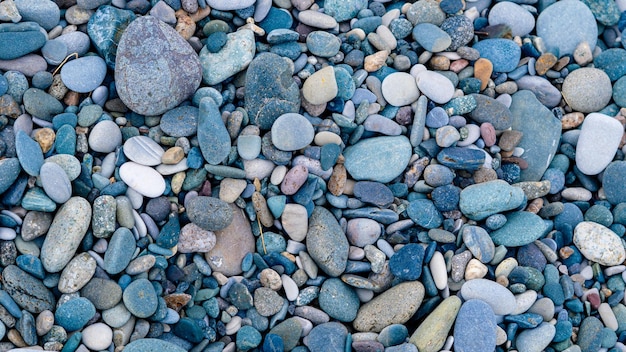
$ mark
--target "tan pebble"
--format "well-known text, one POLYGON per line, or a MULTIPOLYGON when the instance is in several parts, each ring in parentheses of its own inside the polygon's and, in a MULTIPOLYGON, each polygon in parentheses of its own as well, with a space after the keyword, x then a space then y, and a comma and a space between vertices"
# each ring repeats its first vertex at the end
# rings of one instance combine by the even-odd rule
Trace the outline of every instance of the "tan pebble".
POLYGON ((43 153, 47 153, 51 149, 54 144, 55 138, 55 132, 50 128, 42 128, 37 130, 36 130, 34 134, 34 138, 38 143, 42 149, 43 153))
POLYGON ((504 329, 503 329, 499 326, 496 325, 496 345, 501 345, 507 342, 507 334, 504 329))
POLYGON ((566 114, 561 118, 562 129, 572 129, 576 128, 580 125, 581 125, 584 120, 584 114, 580 112, 572 112, 567 114, 566 114))
POLYGON ((543 54, 537 59, 535 64, 535 68, 537 75, 543 75, 557 63, 558 58, 553 54, 548 52, 543 54))
POLYGON ((498 144, 501 149, 506 152, 511 151, 519 144, 523 136, 523 132, 515 130, 507 130, 502 133, 498 144))
POLYGON ((495 180, 497 179, 497 175, 495 170, 488 168, 487 168, 482 167, 477 170, 476 170, 472 176, 475 183, 482 183, 490 181, 495 180))
POLYGON ((450 66, 450 70, 456 73, 458 73, 462 70, 469 65, 469 61, 465 59, 461 59, 451 62, 450 66))
POLYGON ((482 278, 488 273, 488 268, 482 263, 478 259, 473 258, 469 262, 465 270, 465 281, 482 278))
POLYGON ((343 192, 343 194, 350 196, 354 195, 354 187, 356 183, 356 181, 351 179, 347 179, 346 182, 343 192))
POLYGON ((179 163, 184 157, 185 156, 184 151, 181 147, 176 146, 171 148, 170 148, 165 151, 161 158, 161 160, 163 164, 172 165, 179 163))
POLYGON ((574 59, 577 64, 584 66, 591 62, 593 60, 593 56, 591 48, 588 42, 584 41, 579 43, 575 50, 573 54, 574 59))
POLYGON ((54 324, 54 314, 49 310, 44 310, 37 316, 36 321, 36 330, 38 336, 42 336, 49 332, 54 324))
POLYGON ((211 9, 209 6, 204 7, 206 8, 199 8, 197 12, 189 15, 189 16, 194 22, 198 22, 203 19, 209 16, 211 9))
POLYGON ((541 198, 536 198, 528 205, 527 210, 529 212, 536 214, 540 211, 543 205, 543 199, 541 198))
POLYGON ((175 194, 179 194, 182 189, 182 186, 186 177, 186 172, 182 171, 177 173, 172 177, 171 184, 172 192, 175 194))
POLYGON ((191 18, 183 9, 176 11, 175 16, 176 14, 177 22, 175 29, 185 40, 189 40, 195 32, 196 28, 196 24, 191 18))
POLYGON ((582 187, 572 187, 564 189, 561 193, 561 196, 565 199, 571 201, 588 201, 591 199, 592 195, 590 191, 582 187))
POLYGON ((328 144, 332 144, 330 143, 341 145, 342 141, 340 136, 335 133, 328 131, 321 131, 316 134, 314 138, 314 143, 319 146, 322 146, 328 144))
POLYGON ((574 252, 572 248, 568 246, 564 247, 562 247, 559 251, 559 255, 562 259, 566 259, 570 257, 574 252))
POLYGON ((0 115, 4 115, 8 116, 12 118, 16 118, 21 115, 21 110, 19 104, 15 101, 11 95, 7 94, 0 96, 0 115))
POLYGON ((433 56, 430 60, 430 65, 433 70, 441 70, 445 71, 449 70, 450 66, 450 59, 446 57, 441 55, 433 56))
POLYGON ((215 272, 215 270, 212 274, 213 277, 215 278, 219 285, 225 285, 228 281, 228 277, 227 277, 223 274, 219 272, 215 272))
MULTIPOLYGON (((48 89, 48 93, 58 100, 59 100, 63 99, 66 94, 69 90, 62 82, 60 74, 56 74, 58 75, 53 76, 53 80, 52 84, 48 89)), ((76 105, 78 104, 73 104, 76 105)))
POLYGON ((14 344, 17 347, 26 347, 28 346, 20 334, 16 329, 10 329, 7 334, 6 336, 10 342, 14 344))
POLYGON ((259 220, 263 226, 268 227, 273 226, 274 219, 268 207, 265 199, 261 193, 257 191, 255 191, 252 196, 252 200, 255 211, 259 220))
POLYGON ((280 275, 272 269, 268 268, 262 270, 260 274, 260 282, 263 286, 271 289, 278 292, 282 287, 282 283, 280 275))
POLYGON ((564 57, 560 58, 552 68, 552 69, 556 71, 560 71, 566 66, 570 63, 570 57, 568 56, 562 56, 564 57))
POLYGON ((514 268, 518 266, 518 261, 514 258, 510 257, 499 263, 495 270, 495 276, 497 277, 502 276, 507 277, 511 273, 514 268))
POLYGON ((389 55, 389 51, 379 51, 371 55, 366 56, 364 60, 364 69, 368 72, 372 72, 376 71, 382 67, 385 63, 389 55))
POLYGON ((328 189, 333 195, 338 196, 342 194, 346 185, 347 176, 347 172, 343 164, 338 164, 334 166, 332 174, 328 184, 328 189))
POLYGON ((502 275, 496 278, 496 282, 501 285, 505 287, 508 287, 509 283, 509 281, 507 277, 502 275))
POLYGON ((246 187, 248 183, 244 180, 240 179, 224 178, 220 184, 219 198, 224 201, 228 203, 232 203, 236 201, 246 187))
POLYGON ((493 71, 493 64, 488 59, 484 58, 479 58, 474 64, 474 77, 481 80, 481 91, 485 89, 490 79, 491 75, 493 71))

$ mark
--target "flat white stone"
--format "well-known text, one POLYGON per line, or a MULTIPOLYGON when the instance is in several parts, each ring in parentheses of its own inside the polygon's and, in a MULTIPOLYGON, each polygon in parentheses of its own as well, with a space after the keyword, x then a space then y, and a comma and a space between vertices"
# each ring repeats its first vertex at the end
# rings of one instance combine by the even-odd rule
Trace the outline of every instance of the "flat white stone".
POLYGON ((447 273, 445 260, 443 256, 440 252, 436 251, 431 259, 429 265, 433 279, 437 288, 440 290, 446 289, 448 282, 448 277, 447 273))
POLYGON ((485 279, 473 279, 465 282, 461 288, 461 294, 464 300, 477 299, 481 300, 490 305, 496 315, 509 315, 516 307, 516 303, 514 295, 505 287, 493 281, 485 279))
POLYGON ((582 125, 581 130, 576 149, 576 165, 581 172, 587 175, 596 175, 603 171, 613 159, 622 137, 624 130, 620 122, 616 119, 606 115, 598 113, 590 113, 585 119, 582 125))
POLYGON ((0 227, 0 240, 6 240, 8 241, 12 240, 16 238, 16 231, 13 229, 12 228, 0 227))
POLYGON ((302 89, 302 96, 310 103, 316 105, 324 104, 334 99, 338 93, 338 88, 333 67, 332 66, 328 66, 312 74, 304 83, 302 89))
POLYGON ((308 227, 307 209, 301 205, 293 203, 289 204, 286 204, 283 212, 281 216, 281 223, 285 232, 287 233, 292 240, 300 242, 306 238, 308 227))
POLYGON ((92 350, 100 351, 106 349, 111 345, 113 337, 113 332, 110 327, 103 323, 96 323, 86 327, 86 328, 82 330, 82 341, 85 346, 92 350))
POLYGON ((444 104, 450 101, 454 95, 455 89, 451 81, 446 77, 439 73, 432 71, 421 71, 416 77, 417 86, 421 92, 431 100, 439 104, 444 104))
POLYGON ((157 171, 150 167, 138 164, 134 162, 127 162, 120 167, 119 172, 121 179, 130 187, 139 193, 150 198, 155 198, 163 194, 165 190, 165 182, 162 176, 157 171))
POLYGON ((587 221, 582 221, 574 228, 573 242, 583 255, 587 259, 605 266, 610 266, 622 264, 626 258, 626 252, 618 235, 608 228, 598 223, 587 221))
POLYGON ((416 101, 420 97, 420 92, 413 76, 404 72, 396 72, 389 75, 382 81, 381 88, 383 96, 388 103, 395 106, 404 106, 409 105, 416 101))
POLYGON ((161 159, 164 152, 163 148, 156 142, 152 139, 146 136, 135 136, 128 139, 124 144, 123 150, 125 155, 131 160, 139 164, 149 166, 153 166, 161 164, 161 159))

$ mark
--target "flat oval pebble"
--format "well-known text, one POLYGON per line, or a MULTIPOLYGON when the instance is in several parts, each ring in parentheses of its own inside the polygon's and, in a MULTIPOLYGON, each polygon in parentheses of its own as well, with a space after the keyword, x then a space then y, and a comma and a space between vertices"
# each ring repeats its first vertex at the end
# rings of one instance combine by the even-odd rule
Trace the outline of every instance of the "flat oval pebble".
POLYGON ((136 136, 126 140, 123 146, 125 156, 136 163, 147 166, 152 166, 159 165, 161 162, 162 156, 164 152, 163 148, 153 140, 145 136, 136 136))
POLYGON ((407 165, 411 154, 411 146, 409 141, 406 137, 400 136, 393 137, 376 137, 363 140, 353 146, 347 147, 344 153, 346 169, 355 180, 368 180, 382 182, 388 182, 399 176, 407 165))
POLYGON ((535 23, 535 19, 530 12, 516 3, 505 1, 496 3, 491 9, 488 16, 489 25, 494 26, 494 25, 503 24, 508 25, 511 29, 512 35, 521 37, 530 33, 534 29, 535 23))
POLYGON ((563 98, 567 101, 569 106, 574 110, 586 113, 599 111, 605 107, 611 99, 613 90, 612 91, 611 81, 608 75, 602 70, 595 68, 581 68, 570 73, 563 82, 562 91, 563 98))
POLYGON ((606 115, 598 113, 590 113, 584 120, 576 148, 576 161, 578 169, 583 173, 587 175, 595 175, 603 171, 612 160, 622 137, 621 124, 615 119, 606 115))
POLYGON ((451 100, 454 94, 454 86, 450 80, 444 76, 436 72, 430 71, 421 71, 416 78, 417 85, 420 91, 431 100, 438 104, 444 104, 451 100))
POLYGON ((151 283, 146 279, 137 279, 129 284, 127 288, 123 292, 123 300, 126 307, 132 314, 139 318, 147 318, 156 312, 158 302, 156 293, 151 283))
POLYGON ((88 139, 89 147, 95 151, 103 153, 109 153, 115 150, 117 146, 121 145, 122 139, 122 135, 117 125, 112 121, 108 120, 104 120, 97 123, 92 129, 88 139))
POLYGON ((387 76, 382 82, 381 89, 383 96, 390 104, 397 106, 402 106, 409 105, 417 100, 420 94, 414 77, 407 73, 401 72, 396 72, 387 76))
POLYGON ((280 116, 275 120, 271 128, 272 138, 272 142, 276 148, 285 151, 295 151, 303 148, 307 146, 313 141, 315 133, 312 125, 304 116, 294 113, 288 113, 280 116))
POLYGON ((139 193, 147 197, 155 198, 163 194, 165 190, 165 182, 162 176, 155 170, 153 168, 132 162, 126 162, 119 169, 120 178, 130 187, 139 193))
POLYGON ((51 199, 57 203, 64 203, 69 200, 72 194, 72 187, 69 179, 65 171, 58 164, 47 162, 42 165, 40 170, 42 183, 45 192, 51 199))
POLYGON ((211 197, 199 196, 188 201, 186 205, 188 210, 189 217, 192 222, 201 228, 210 231, 222 230, 232 222, 233 218, 233 212, 227 203, 217 198, 211 197))
POLYGON ((576 246, 587 259, 601 264, 607 266, 620 265, 626 258, 626 252, 618 236, 612 231, 604 226, 594 222, 584 221, 575 226, 574 233, 574 237, 573 241, 576 246))
POLYGON ((536 26, 537 35, 541 37, 545 42, 547 47, 557 49, 560 55, 572 54, 580 42, 587 42, 591 48, 595 48, 598 35, 597 27, 594 15, 589 8, 582 2, 574 0, 566 0, 568 1, 554 3, 546 8, 540 14, 537 19, 536 26), (578 26, 572 28, 567 24, 574 18, 578 26))
POLYGON ((308 253, 321 269, 330 276, 335 277, 343 273, 346 267, 348 258, 348 242, 343 231, 335 219, 329 211, 324 208, 319 207, 315 207, 309 219, 309 225, 306 237, 306 242, 308 253))
POLYGON ((107 67, 104 60, 97 56, 88 56, 67 62, 62 68, 60 72, 63 83, 70 90, 80 93, 88 93, 94 90, 101 85, 106 75, 107 67))
POLYGON ((161 339, 153 338, 143 338, 131 342, 124 347, 125 350, 131 352, 157 352, 161 351, 182 352, 186 350, 173 343, 161 339))
POLYGON ((468 299, 460 308, 454 327, 454 331, 455 351, 489 351, 495 349, 496 339, 496 324, 494 312, 489 304, 477 299, 468 299))
POLYGON ((514 310, 516 305, 514 295, 506 288, 496 282, 485 279, 474 279, 464 283, 460 291, 463 298, 468 301, 474 299, 481 300, 487 303, 492 309, 494 314, 499 315, 506 315, 510 313, 514 310))

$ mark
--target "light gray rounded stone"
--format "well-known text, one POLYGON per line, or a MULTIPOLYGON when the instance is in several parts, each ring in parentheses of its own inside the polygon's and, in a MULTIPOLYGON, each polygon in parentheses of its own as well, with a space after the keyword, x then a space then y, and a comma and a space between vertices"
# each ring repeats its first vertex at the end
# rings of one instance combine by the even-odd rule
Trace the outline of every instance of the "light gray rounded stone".
POLYGON ((277 149, 285 151, 294 151, 305 148, 307 146, 313 141, 315 133, 313 126, 305 117, 297 113, 287 113, 278 117, 273 124, 271 130, 272 143, 277 149))
POLYGON ((72 185, 66 173, 62 167, 55 163, 47 162, 42 165, 40 171, 40 175, 43 188, 50 199, 60 204, 64 203, 72 196, 72 185))
POLYGON ((156 142, 152 139, 146 136, 135 136, 128 139, 124 144, 123 150, 125 155, 131 160, 139 164, 147 166, 153 166, 161 164, 161 158, 164 153, 163 148, 156 142))

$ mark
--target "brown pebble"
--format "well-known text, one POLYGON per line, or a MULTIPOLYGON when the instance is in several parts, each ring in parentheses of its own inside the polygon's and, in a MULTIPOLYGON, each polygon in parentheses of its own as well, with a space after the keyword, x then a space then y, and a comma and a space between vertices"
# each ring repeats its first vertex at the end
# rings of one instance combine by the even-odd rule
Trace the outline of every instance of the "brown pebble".
POLYGON ((562 129, 572 129, 576 128, 580 125, 581 125, 584 120, 584 114, 580 112, 572 112, 567 114, 566 114, 561 118, 562 129))
POLYGON ((573 249, 568 246, 564 246, 566 247, 562 247, 559 251, 559 255, 562 259, 566 259, 570 257, 574 253, 573 249))
POLYGON ((176 164, 182 160, 183 160, 184 156, 185 156, 184 151, 181 147, 176 146, 166 150, 162 156, 162 163, 165 164, 172 165, 176 164))
POLYGON ((63 98, 69 90, 62 82, 60 74, 56 74, 58 75, 53 76, 53 80, 52 85, 48 88, 48 93, 58 100, 64 99, 63 98))
POLYGON ((542 198, 536 198, 530 202, 527 208, 527 211, 532 213, 536 214, 540 211, 543 206, 543 202, 544 203, 542 198))
POLYGON ((34 134, 34 138, 38 143, 42 149, 43 153, 47 153, 51 149, 54 144, 55 140, 55 132, 50 128, 42 128, 37 130, 36 130, 34 134))
POLYGON ((5 115, 12 118, 16 118, 21 115, 21 110, 19 104, 15 101, 11 95, 6 94, 1 96, 0 97, 0 115, 5 115))
POLYGON ((430 65, 433 70, 441 70, 445 71, 449 70, 450 66, 450 59, 446 57, 441 55, 433 56, 430 60, 430 65))
POLYGON ((509 163, 514 163, 516 164, 523 170, 528 168, 528 162, 525 160, 519 157, 505 157, 507 158, 502 158, 502 162, 504 163, 508 162, 509 163))
POLYGON ((473 179, 475 183, 482 183, 490 181, 498 179, 497 178, 497 174, 495 170, 488 168, 484 168, 482 167, 477 170, 476 170, 472 176, 473 179))
POLYGON ((570 63, 570 57, 568 56, 562 56, 564 57, 560 58, 552 68, 552 69, 556 71, 560 71, 566 66, 570 63))
POLYGON ((405 172, 404 179, 404 183, 409 187, 413 187, 417 182, 421 176, 427 165, 429 165, 430 161, 426 156, 417 160, 410 165, 409 169, 405 172))
POLYGON ((510 130, 506 130, 501 134, 498 146, 504 151, 512 151, 520 142, 523 135, 522 131, 510 130))
POLYGON ((545 75, 548 70, 550 69, 557 63, 558 59, 554 54, 548 52, 543 54, 537 59, 535 64, 535 68, 537 75, 545 75))
POLYGON ((197 12, 194 13, 189 15, 193 22, 198 22, 203 19, 209 16, 211 9, 208 5, 204 8, 199 8, 197 12))
POLYGON ((481 80, 481 91, 485 89, 487 86, 493 71, 493 65, 489 59, 483 58, 479 58, 474 64, 474 77, 481 80))
POLYGON ((481 136, 484 142, 486 147, 490 147, 494 145, 496 141, 496 133, 495 129, 491 123, 487 122, 481 124, 480 129, 481 136))
POLYGON ((389 55, 389 51, 379 51, 371 55, 366 56, 364 60, 364 69, 368 72, 372 72, 376 71, 382 67, 385 63, 389 55))
POLYGON ((469 61, 465 59, 460 59, 452 62, 451 61, 450 67, 449 69, 454 72, 457 73, 458 73, 462 70, 469 65, 469 61))
POLYGON ((328 183, 328 189, 331 194, 338 196, 342 194, 346 185, 347 176, 347 172, 343 164, 338 164, 334 166, 332 175, 328 183))
POLYGON ((80 94, 76 92, 72 91, 68 91, 63 100, 66 105, 71 106, 76 106, 79 104, 80 100, 80 94))
POLYGON ((268 207, 265 199, 261 193, 256 190, 252 195, 252 203, 258 218, 262 225, 266 227, 273 227, 274 219, 268 207))
POLYGON ((6 337, 7 337, 9 341, 19 348, 26 347, 28 346, 24 340, 23 339, 20 333, 15 329, 10 329, 7 333, 6 337))
POLYGON ((177 20, 177 23, 175 29, 185 40, 189 40, 192 37, 196 30, 196 24, 191 18, 183 9, 176 11, 175 15, 177 20))
POLYGON ((163 296, 163 298, 168 308, 170 308, 178 312, 183 307, 192 299, 191 295, 184 293, 175 293, 163 296))

